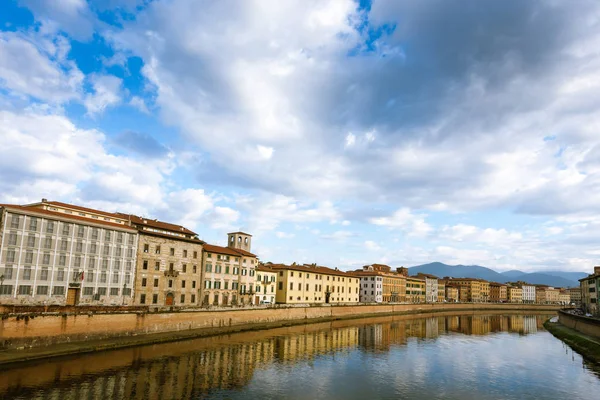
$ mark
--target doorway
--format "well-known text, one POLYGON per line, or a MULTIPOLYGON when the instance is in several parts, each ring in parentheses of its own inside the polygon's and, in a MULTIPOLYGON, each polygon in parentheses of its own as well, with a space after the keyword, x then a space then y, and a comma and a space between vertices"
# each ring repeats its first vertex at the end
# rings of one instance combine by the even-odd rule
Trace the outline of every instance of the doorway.
POLYGON ((168 306, 173 306, 174 302, 174 297, 173 293, 168 293, 166 296, 166 303, 164 303, 168 306))
POLYGON ((70 306, 74 306, 78 304, 79 298, 79 291, 81 291, 77 288, 69 288, 67 293, 66 304, 66 305, 70 306))

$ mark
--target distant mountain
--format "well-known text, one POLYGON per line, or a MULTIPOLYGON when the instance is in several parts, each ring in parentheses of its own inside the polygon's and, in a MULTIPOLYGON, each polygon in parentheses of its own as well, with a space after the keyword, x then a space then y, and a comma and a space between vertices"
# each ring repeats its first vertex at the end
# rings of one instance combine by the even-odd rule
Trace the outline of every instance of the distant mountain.
POLYGON ((506 277, 499 273, 491 269, 485 267, 473 265, 469 266, 461 265, 455 265, 453 266, 438 262, 435 262, 427 264, 411 267, 409 269, 409 275, 415 275, 420 272, 435 275, 439 277, 464 277, 477 278, 492 281, 504 282, 506 277))
POLYGON ((509 270, 511 271, 507 271, 500 273, 504 276, 508 278, 511 278, 526 274, 525 272, 517 270, 509 270))
POLYGON ((415 275, 420 272, 435 275, 439 277, 455 277, 453 278, 466 277, 475 278, 504 283, 509 282, 523 281, 532 284, 538 284, 556 287, 574 287, 579 286, 579 282, 575 279, 570 278, 581 275, 588 276, 583 273, 555 272, 533 273, 526 273, 516 270, 499 273, 489 268, 475 265, 468 266, 462 265, 449 265, 439 262, 430 263, 409 268, 409 275, 415 275))
POLYGON ((569 280, 573 281, 577 281, 580 279, 587 277, 590 273, 580 272, 573 272, 551 271, 543 271, 543 274, 560 277, 569 280))
POLYGON ((563 278, 556 276, 549 275, 545 273, 530 273, 515 277, 505 280, 511 282, 522 281, 535 284, 539 284, 551 286, 556 287, 574 287, 579 286, 579 282, 563 278))

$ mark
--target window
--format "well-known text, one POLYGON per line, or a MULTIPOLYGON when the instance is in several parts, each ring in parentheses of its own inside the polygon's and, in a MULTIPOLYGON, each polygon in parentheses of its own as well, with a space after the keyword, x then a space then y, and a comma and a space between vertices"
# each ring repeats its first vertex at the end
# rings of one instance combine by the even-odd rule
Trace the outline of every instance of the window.
POLYGON ((187 266, 188 265, 184 264, 182 266, 182 272, 185 273, 186 273, 187 266))
POLYGON ((77 235, 79 238, 83 238, 84 237, 85 227, 83 226, 78 226, 78 230, 77 235))
POLYGON ((149 251, 149 244, 144 244, 143 251, 144 253, 148 253, 149 251))
POLYGON ((119 294, 119 288, 111 288, 110 291, 110 295, 113 296, 118 296, 119 294))
POLYGON ((83 250, 83 243, 80 241, 79 240, 76 244, 76 252, 80 252, 80 254, 83 250))
POLYGON ((25 258, 25 263, 28 264, 32 264, 33 262, 33 252, 30 250, 29 249, 26 253, 25 258))
POLYGON ((59 269, 57 272, 57 276, 56 280, 59 281, 64 281, 65 273, 64 269, 59 269))
POLYGON ((147 270, 148 268, 148 262, 149 261, 145 260, 143 262, 143 270, 147 270))
POLYGON ((146 287, 147 285, 147 278, 142 278, 141 285, 142 287, 146 287))
POLYGON ((255 274, 255 270, 251 269, 250 270, 250 276, 254 276, 255 274))
POLYGON ((145 304, 146 300, 146 296, 145 294, 141 294, 140 297, 140 304, 145 304))
POLYGON ((128 243, 129 245, 133 245, 134 243, 135 236, 131 234, 129 234, 128 237, 128 243))
POLYGON ((94 272, 92 270, 88 270, 86 274, 85 273, 85 278, 86 282, 93 282, 94 280, 94 272))
POLYGON ((47 286, 38 286, 37 289, 37 295, 48 295, 48 291, 49 287, 47 286))
POLYGON ((188 251, 187 250, 183 250, 183 257, 186 258, 187 258, 188 254, 188 251))
POLYGON ((119 232, 121 233, 118 233, 117 238, 117 243, 122 243, 123 241, 123 233, 119 232))
POLYGON ((30 218, 29 230, 36 231, 37 229, 37 218, 33 217, 30 218))
POLYGON ((53 289, 53 295, 58 296, 63 296, 65 293, 65 287, 61 286, 55 286, 53 289))
POLYGON ((309 291, 309 284, 306 284, 306 291, 309 291))
POLYGON ((169 263, 169 269, 170 271, 174 271, 174 263, 169 263))
POLYGON ((279 290, 283 290, 283 282, 279 282, 278 289, 279 290))
POLYGON ((111 231, 106 231, 105 234, 105 241, 111 241, 111 231))
POLYGON ((35 247, 35 235, 31 234, 29 234, 27 238, 27 247, 35 247))
POLYGON ((127 252, 127 256, 128 258, 132 258, 133 256, 133 250, 132 248, 128 248, 127 252))
POLYGON ((158 287, 159 285, 159 279, 157 278, 155 278, 153 283, 154 287, 158 287))
POLYGON ((102 283, 106 283, 107 281, 107 273, 105 272, 101 272, 100 277, 100 282, 102 283))
POLYGON ((23 271, 23 279, 26 280, 30 280, 31 278, 31 268, 29 267, 25 267, 23 271))
POLYGON ((113 270, 117 270, 117 272, 120 268, 120 260, 115 260, 113 263, 113 270))
POLYGON ((45 237, 44 239, 44 243, 43 248, 47 249, 51 249, 52 247, 52 238, 50 237, 45 237))
POLYGON ((209 280, 205 280, 205 289, 210 289, 211 287, 211 282, 209 280))
POLYGON ((16 232, 11 232, 8 237, 8 245, 16 246, 17 244, 17 236, 16 232))
POLYGON ((103 255, 105 256, 109 256, 110 254, 110 249, 109 245, 104 245, 103 250, 103 255))
POLYGON ((168 287, 171 288, 173 287, 173 280, 170 279, 168 283, 168 287))
POLYGON ((195 265, 193 265, 193 273, 197 273, 197 266, 195 265))
POLYGON ((196 281, 194 281, 196 280, 192 281, 192 288, 196 288, 196 281))
POLYGON ((103 270, 107 270, 108 268, 108 259, 103 259, 102 262, 102 268, 103 270))
POLYGON ((41 271, 40 276, 40 280, 45 281, 49 280, 48 279, 48 268, 42 268, 41 271))
POLYGON ((170 256, 174 256, 175 254, 175 250, 174 248, 170 248, 170 256))
POLYGON ((181 297, 180 301, 181 303, 185 303, 185 294, 182 294, 181 297))
POLYGON ((65 235, 69 235, 70 233, 70 226, 67 224, 63 223, 62 228, 62 234, 65 235))
POLYGON ((29 285, 19 285, 18 288, 18 294, 21 295, 29 295, 31 292, 31 286, 29 285))
POLYGON ((293 282, 290 282, 289 286, 290 284, 290 290, 293 290, 293 282))
POLYGON ((212 264, 208 263, 205 266, 205 272, 212 272, 212 264))
POLYGON ((229 289, 229 283, 230 282, 226 281, 224 283, 224 289, 227 289, 225 290, 229 289))
POLYGON ((118 284, 119 282, 119 274, 116 272, 114 272, 113 275, 112 283, 114 284, 118 284))
MULTIPOLYGON (((11 228, 19 228, 20 216, 16 215, 12 215, 11 222, 11 228)), ((19 286, 19 291, 21 287, 22 286, 19 286)))
POLYGON ((119 245, 117 248, 116 246, 116 257, 121 257, 122 255, 122 249, 119 245))
POLYGON ((191 303, 195 303, 196 302, 195 297, 195 296, 193 293, 191 296, 191 303))
POLYGON ((107 292, 107 288, 105 287, 101 287, 97 288, 97 294, 101 296, 106 296, 107 292))
POLYGON ((93 228, 92 231, 91 239, 93 240, 97 240, 99 235, 99 230, 97 228, 93 228))
POLYGON ((155 270, 158 271, 160 270, 160 262, 156 261, 158 262, 155 262, 155 270))
POLYGON ((60 250, 63 251, 67 251, 68 249, 68 240, 66 239, 62 239, 60 245, 60 250))
POLYGON ((94 295, 93 294, 94 288, 92 287, 87 287, 83 288, 83 295, 88 296, 94 295))
POLYGON ((247 274, 247 269, 243 268, 242 271, 242 276, 246 276, 247 274))
POLYGON ((302 290, 301 283, 298 283, 298 290, 301 291, 302 290))
POLYGON ((158 294, 153 294, 152 304, 153 302, 153 304, 157 304, 158 302, 158 294))
POLYGON ((91 268, 95 268, 95 259, 96 258, 92 257, 88 260, 88 267, 91 268))
POLYGON ((161 247, 160 246, 156 246, 155 253, 156 254, 160 254, 161 250, 161 247))
POLYGON ((193 258, 196 259, 197 259, 197 251, 194 251, 193 254, 193 258))

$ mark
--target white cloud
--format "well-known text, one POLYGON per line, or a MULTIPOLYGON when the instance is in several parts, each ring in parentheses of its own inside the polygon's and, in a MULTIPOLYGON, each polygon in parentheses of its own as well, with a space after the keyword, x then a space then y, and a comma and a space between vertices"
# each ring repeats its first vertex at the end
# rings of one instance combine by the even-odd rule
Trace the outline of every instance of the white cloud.
POLYGON ((277 231, 276 234, 277 238, 284 239, 290 239, 295 237, 295 234, 291 233, 284 232, 282 231, 277 231))
POLYGON ((147 106, 145 102, 141 97, 137 96, 132 96, 128 104, 145 114, 150 114, 150 113, 147 106))
POLYGON ((410 209, 403 207, 394 212, 390 217, 380 217, 372 218, 368 221, 375 225, 383 226, 392 229, 398 229, 404 231, 410 236, 416 236, 418 237, 425 236, 430 233, 433 229, 425 220, 426 215, 420 214, 413 214, 410 209))
POLYGON ((92 115, 102 113, 106 108, 117 105, 121 102, 121 94, 120 96, 122 82, 121 79, 111 75, 91 75, 89 79, 93 89, 93 92, 87 93, 84 100, 84 104, 87 109, 88 113, 92 115))
POLYGON ((372 251, 379 251, 382 249, 380 245, 376 242, 374 241, 368 240, 364 242, 364 244, 367 250, 372 251))

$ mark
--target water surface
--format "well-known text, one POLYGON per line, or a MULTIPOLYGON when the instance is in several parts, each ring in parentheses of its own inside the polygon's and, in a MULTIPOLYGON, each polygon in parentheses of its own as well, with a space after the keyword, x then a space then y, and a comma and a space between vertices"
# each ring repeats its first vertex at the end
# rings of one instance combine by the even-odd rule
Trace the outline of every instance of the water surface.
POLYGON ((536 314, 496 314, 454 315, 444 314, 423 317, 403 316, 341 321, 227 335, 64 358, 2 371, 0 375, 0 398, 45 399, 178 399, 198 398, 259 399, 373 399, 377 398, 428 399, 590 399, 591 393, 600 393, 600 368, 584 359, 542 328, 542 323, 552 315, 536 314))

